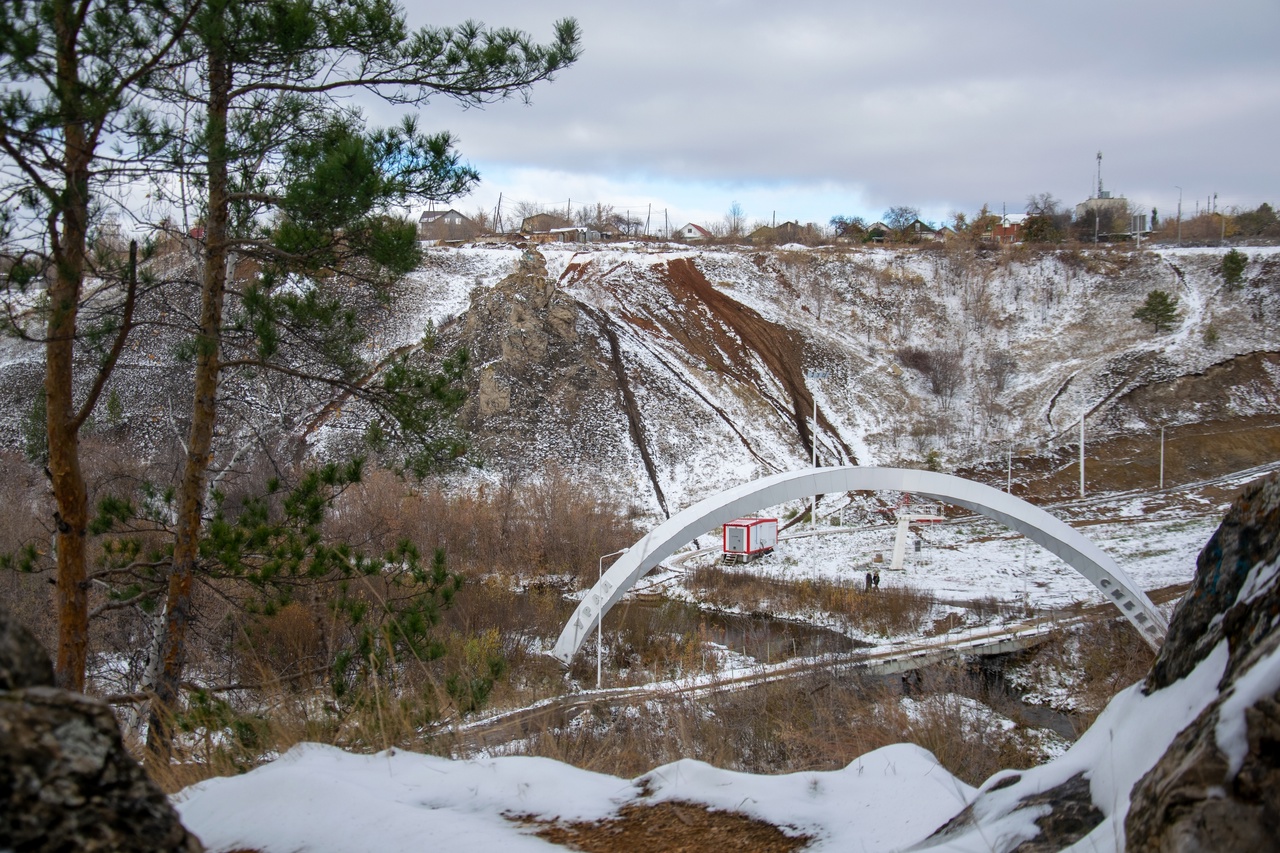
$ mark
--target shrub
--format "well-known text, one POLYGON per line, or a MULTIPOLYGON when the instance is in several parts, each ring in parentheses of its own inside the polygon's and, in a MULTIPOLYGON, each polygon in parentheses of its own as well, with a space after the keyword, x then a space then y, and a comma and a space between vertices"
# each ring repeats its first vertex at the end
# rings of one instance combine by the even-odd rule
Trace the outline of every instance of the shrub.
POLYGON ((1220 269, 1225 282, 1232 289, 1238 288, 1243 281, 1243 274, 1247 264, 1247 256, 1236 249, 1232 249, 1223 256, 1220 269))

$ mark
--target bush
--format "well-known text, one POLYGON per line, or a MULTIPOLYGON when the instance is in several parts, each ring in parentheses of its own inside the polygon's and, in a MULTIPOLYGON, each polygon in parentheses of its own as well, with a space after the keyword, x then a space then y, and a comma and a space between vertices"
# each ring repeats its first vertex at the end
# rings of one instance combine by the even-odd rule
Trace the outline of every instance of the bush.
POLYGON ((1221 264, 1221 270, 1225 283, 1232 289, 1238 288, 1243 280, 1243 274, 1247 264, 1247 256, 1236 249, 1232 249, 1223 256, 1221 264))
POLYGON ((964 375, 963 352, 957 348, 927 350, 911 347, 898 349, 897 357, 904 366, 920 372, 929 380, 932 393, 948 402, 952 399, 963 383, 964 375))

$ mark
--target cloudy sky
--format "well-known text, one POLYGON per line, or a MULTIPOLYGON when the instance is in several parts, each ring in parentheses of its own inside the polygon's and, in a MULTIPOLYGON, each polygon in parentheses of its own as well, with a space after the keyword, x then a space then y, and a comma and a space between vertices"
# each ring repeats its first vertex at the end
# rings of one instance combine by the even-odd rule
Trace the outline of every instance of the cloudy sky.
POLYGON ((890 205, 917 206, 927 220, 949 221, 953 211, 1024 210, 1028 194, 1048 191, 1071 206, 1096 192, 1098 150, 1105 189, 1173 216, 1181 187, 1184 216, 1216 194, 1219 208, 1280 202, 1280 1, 1222 0, 1214 4, 1144 0, 996 0, 987 4, 724 0, 642 2, 469 0, 461 5, 409 3, 410 20, 417 25, 456 23, 461 17, 527 30, 542 41, 550 38, 553 19, 575 17, 583 33, 583 56, 552 83, 536 87, 530 106, 514 101, 468 112, 439 99, 422 116, 425 127, 454 131, 464 158, 482 172, 482 188, 453 205, 465 211, 522 201, 554 207, 601 202, 644 217, 652 205, 654 224, 718 223, 736 200, 749 220, 826 222, 837 213, 878 219, 890 205))

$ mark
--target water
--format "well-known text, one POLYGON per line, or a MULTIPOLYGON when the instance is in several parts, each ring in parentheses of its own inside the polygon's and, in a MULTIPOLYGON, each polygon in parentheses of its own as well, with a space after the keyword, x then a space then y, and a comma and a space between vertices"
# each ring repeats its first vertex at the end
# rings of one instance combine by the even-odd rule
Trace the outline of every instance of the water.
MULTIPOLYGON (((708 641, 749 657, 760 663, 776 663, 794 658, 846 652, 865 645, 829 629, 780 619, 767 614, 731 614, 703 611, 690 603, 669 601, 654 603, 636 601, 621 606, 620 631, 645 633, 651 635, 668 634, 685 635, 701 633, 708 641)), ((609 620, 606 616, 606 633, 610 630, 609 620)))

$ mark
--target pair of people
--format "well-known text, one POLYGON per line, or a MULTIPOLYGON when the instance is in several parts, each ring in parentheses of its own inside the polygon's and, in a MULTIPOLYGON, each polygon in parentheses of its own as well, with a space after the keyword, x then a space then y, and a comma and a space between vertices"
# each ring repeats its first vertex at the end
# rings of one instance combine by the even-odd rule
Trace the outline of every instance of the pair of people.
POLYGON ((866 577, 866 589, 869 590, 876 588, 880 585, 880 574, 878 570, 874 572, 867 572, 866 577))

